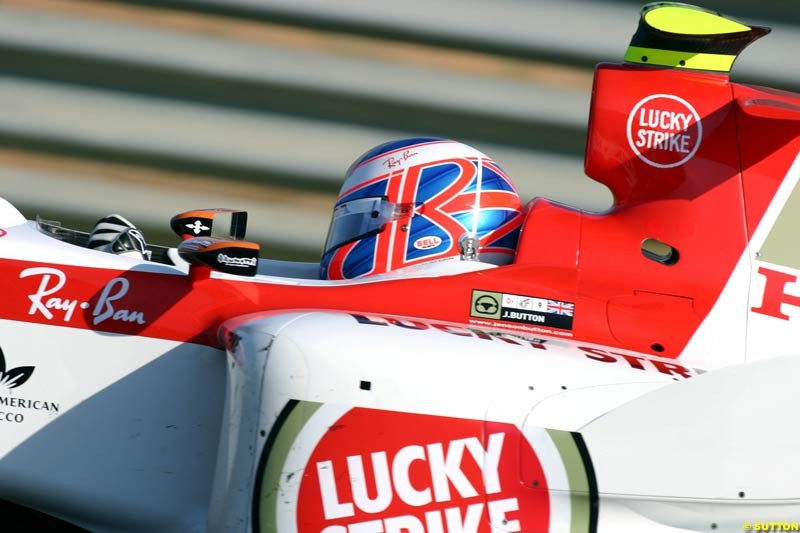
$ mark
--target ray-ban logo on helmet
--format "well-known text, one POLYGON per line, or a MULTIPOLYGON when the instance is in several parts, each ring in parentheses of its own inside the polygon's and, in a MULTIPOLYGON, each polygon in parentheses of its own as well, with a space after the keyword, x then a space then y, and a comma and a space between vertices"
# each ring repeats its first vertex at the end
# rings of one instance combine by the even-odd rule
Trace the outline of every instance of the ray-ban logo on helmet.
POLYGON ((387 159, 383 161, 383 165, 391 169, 401 165, 406 161, 411 158, 418 155, 418 152, 413 152, 410 150, 406 150, 400 154, 388 157, 387 159))

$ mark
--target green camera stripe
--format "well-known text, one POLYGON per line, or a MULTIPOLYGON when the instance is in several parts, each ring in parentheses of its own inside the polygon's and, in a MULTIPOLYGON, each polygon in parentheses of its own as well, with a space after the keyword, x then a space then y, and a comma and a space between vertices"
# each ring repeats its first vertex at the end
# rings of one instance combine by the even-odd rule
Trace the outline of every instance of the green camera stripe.
POLYGON ((278 533, 276 519, 277 498, 284 464, 299 433, 322 404, 314 402, 300 401, 293 400, 287 403, 275 423, 266 442, 259 465, 256 481, 253 513, 254 521, 253 525, 255 533, 278 533))
POLYGON ((581 435, 577 433, 548 429, 547 432, 558 450, 566 470, 569 487, 571 506, 571 516, 570 533, 596 533, 598 508, 597 489, 592 464, 581 435))

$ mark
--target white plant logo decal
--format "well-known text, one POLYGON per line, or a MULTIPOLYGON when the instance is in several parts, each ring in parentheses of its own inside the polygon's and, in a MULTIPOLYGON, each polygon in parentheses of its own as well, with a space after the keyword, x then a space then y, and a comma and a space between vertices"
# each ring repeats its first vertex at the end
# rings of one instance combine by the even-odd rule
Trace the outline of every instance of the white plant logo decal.
POLYGON ((6 361, 2 350, 0 347, 0 390, 5 389, 9 390, 20 386, 26 382, 32 375, 34 370, 34 366, 22 366, 6 370, 6 361))

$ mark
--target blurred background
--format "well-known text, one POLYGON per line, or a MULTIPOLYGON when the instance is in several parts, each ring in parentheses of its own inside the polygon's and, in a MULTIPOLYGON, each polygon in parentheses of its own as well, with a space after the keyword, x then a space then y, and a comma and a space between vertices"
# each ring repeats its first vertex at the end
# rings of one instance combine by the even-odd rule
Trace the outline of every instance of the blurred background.
MULTIPOLYGON (((601 211, 612 203, 608 190, 584 176, 582 163, 593 66, 599 61, 620 61, 637 24, 642 2, 567 0, 410 0, 392 3, 372 0, 1 0, 0 5, 0 193, 32 219, 37 215, 86 232, 102 216, 116 211, 137 224, 154 244, 175 244, 178 239, 167 230, 170 217, 184 210, 207 207, 243 208, 250 212, 248 239, 262 244, 262 257, 318 261, 333 205, 346 168, 363 152, 387 140, 419 135, 455 138, 481 149, 504 167, 526 201, 540 195, 591 210, 601 211)), ((780 0, 711 0, 697 3, 747 22, 770 25, 774 32, 745 51, 735 66, 733 80, 800 91, 800 3, 780 0)))

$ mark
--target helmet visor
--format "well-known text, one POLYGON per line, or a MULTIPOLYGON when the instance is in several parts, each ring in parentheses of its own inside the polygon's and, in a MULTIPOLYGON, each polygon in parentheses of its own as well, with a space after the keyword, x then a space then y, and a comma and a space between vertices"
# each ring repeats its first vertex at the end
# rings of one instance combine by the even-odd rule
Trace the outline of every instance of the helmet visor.
POLYGON ((399 218, 405 211, 397 204, 390 202, 385 197, 371 197, 354 200, 337 205, 334 210, 333 217, 329 231, 324 252, 325 254, 342 245, 362 238, 368 235, 380 232, 386 223, 399 218))

